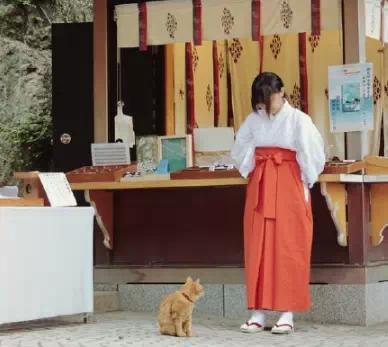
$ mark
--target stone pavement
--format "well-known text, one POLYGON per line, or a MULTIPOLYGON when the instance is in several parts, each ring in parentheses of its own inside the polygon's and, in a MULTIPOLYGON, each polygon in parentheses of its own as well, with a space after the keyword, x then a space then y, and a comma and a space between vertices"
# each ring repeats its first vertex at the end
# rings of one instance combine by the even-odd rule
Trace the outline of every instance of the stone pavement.
POLYGON ((157 330, 155 315, 151 314, 124 312, 116 312, 93 315, 88 324, 78 324, 54 321, 32 323, 16 326, 12 326, 9 330, 0 330, 0 347, 85 347, 94 346, 99 347, 138 346, 150 347, 154 346, 163 347, 183 346, 181 347, 200 346, 204 347, 219 346, 237 347, 248 346, 252 347, 259 346, 298 347, 302 346, 315 347, 388 347, 388 324, 379 325, 371 327, 363 327, 332 325, 326 325, 304 322, 297 322, 296 332, 289 336, 276 336, 267 331, 251 335, 241 333, 237 330, 242 321, 238 320, 216 318, 194 317, 194 330, 197 336, 192 338, 180 338, 164 336, 160 336, 157 330))

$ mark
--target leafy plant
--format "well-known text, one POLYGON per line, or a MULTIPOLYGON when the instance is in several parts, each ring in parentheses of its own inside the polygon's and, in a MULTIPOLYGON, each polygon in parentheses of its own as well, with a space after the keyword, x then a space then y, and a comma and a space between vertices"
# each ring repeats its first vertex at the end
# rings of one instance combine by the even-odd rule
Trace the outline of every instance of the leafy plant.
POLYGON ((0 182, 5 183, 11 176, 13 171, 21 171, 32 170, 49 171, 51 164, 52 142, 52 128, 51 117, 47 116, 37 116, 33 114, 28 114, 7 126, 0 125, 0 147, 2 147, 0 154, 0 172, 1 170, 0 182))

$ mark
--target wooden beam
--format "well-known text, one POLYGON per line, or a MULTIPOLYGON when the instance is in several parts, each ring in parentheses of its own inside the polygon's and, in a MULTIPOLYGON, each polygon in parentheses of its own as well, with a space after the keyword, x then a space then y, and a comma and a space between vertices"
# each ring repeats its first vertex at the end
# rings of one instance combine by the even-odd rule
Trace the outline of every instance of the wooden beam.
POLYGON ((165 50, 165 111, 165 123, 166 135, 175 135, 175 123, 174 100, 174 44, 169 44, 171 45, 166 45, 165 50))
MULTIPOLYGON (((94 268, 94 283, 114 284, 139 283, 179 283, 184 281, 187 276, 191 276, 194 278, 200 278, 202 283, 213 284, 244 284, 244 268, 234 267, 229 267, 191 268, 152 268, 120 266, 115 266, 99 266, 94 268)), ((381 281, 387 280, 388 264, 378 264, 365 267, 349 266, 344 266, 343 264, 331 265, 322 265, 312 266, 310 284, 354 284, 377 283, 381 281)))
POLYGON ((107 34, 107 0, 94 0, 94 80, 94 141, 102 143, 108 141, 108 73, 107 34))

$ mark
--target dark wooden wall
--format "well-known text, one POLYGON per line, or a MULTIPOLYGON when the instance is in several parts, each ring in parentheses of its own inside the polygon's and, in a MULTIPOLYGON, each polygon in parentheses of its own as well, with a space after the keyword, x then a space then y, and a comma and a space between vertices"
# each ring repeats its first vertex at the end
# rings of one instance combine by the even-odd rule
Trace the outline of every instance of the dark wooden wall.
MULTIPOLYGON (((124 113, 133 117, 134 127, 136 135, 148 135, 152 134, 165 135, 164 118, 164 88, 165 84, 164 69, 164 46, 150 46, 147 51, 142 52, 137 48, 129 48, 121 49, 121 70, 120 72, 122 84, 121 93, 121 97, 125 104, 124 109, 124 113)), ((117 112, 118 87, 117 58, 117 31, 116 24, 114 20, 114 6, 119 4, 128 3, 137 3, 140 1, 108 0, 107 20, 108 56, 108 117, 109 141, 113 141, 114 137, 114 117, 117 112)), ((135 148, 131 152, 131 158, 135 159, 135 148)))
POLYGON ((93 131, 93 23, 66 23, 66 24, 52 24, 52 108, 53 130, 53 161, 55 170, 65 172, 91 163, 90 145, 93 141, 94 136, 93 131), (64 132, 71 136, 71 141, 67 144, 61 143, 61 136, 64 132))

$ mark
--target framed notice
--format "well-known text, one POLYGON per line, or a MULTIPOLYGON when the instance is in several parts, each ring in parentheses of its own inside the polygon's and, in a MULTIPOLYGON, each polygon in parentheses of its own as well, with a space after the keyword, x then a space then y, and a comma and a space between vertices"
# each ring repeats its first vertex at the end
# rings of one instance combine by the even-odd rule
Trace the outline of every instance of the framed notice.
POLYGON ((329 66, 328 72, 329 74, 329 107, 331 132, 343 132, 364 131, 373 129, 373 67, 372 63, 365 63, 363 64, 354 64, 335 66, 329 66))
POLYGON ((159 160, 168 160, 169 172, 173 172, 189 167, 193 166, 192 151, 192 135, 186 135, 184 136, 160 136, 158 139, 158 146, 159 160))
POLYGON ((381 34, 382 23, 381 22, 381 11, 382 7, 381 4, 381 0, 365 0, 365 24, 366 36, 379 40, 380 40, 381 34))
POLYGON ((158 146, 158 136, 154 135, 148 136, 140 136, 136 138, 136 149, 137 163, 150 164, 157 167, 159 163, 158 146))

